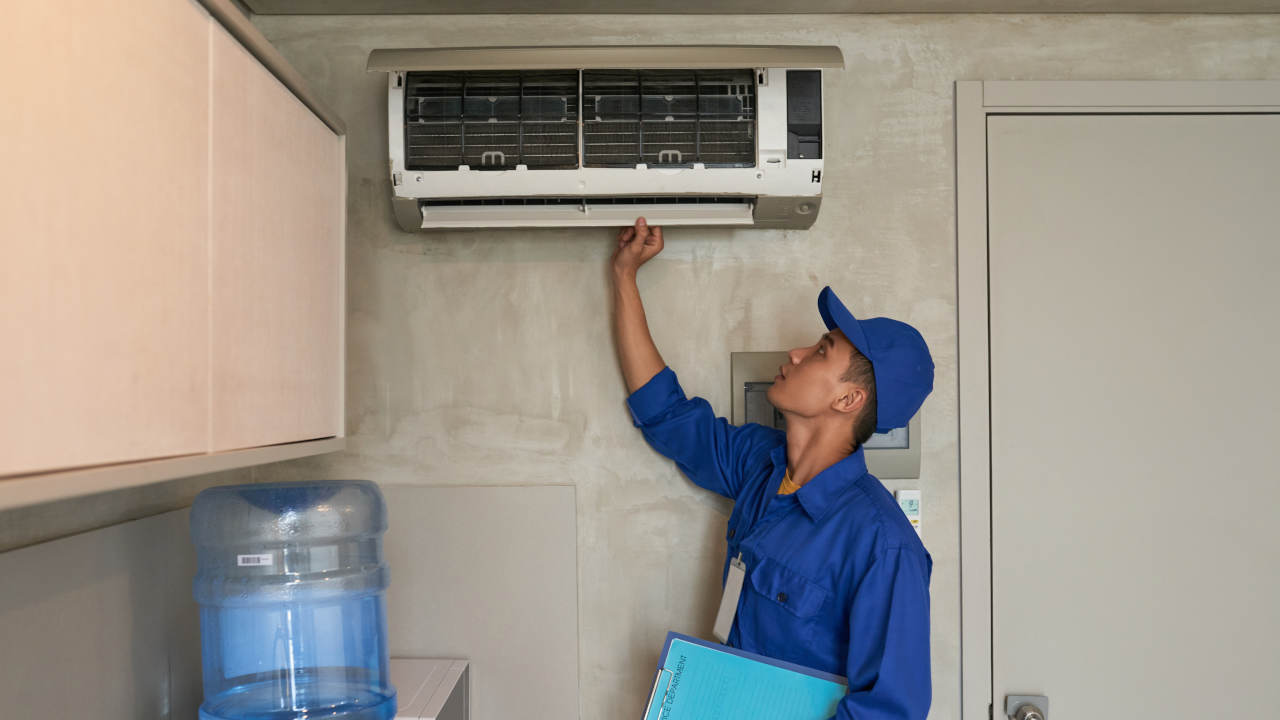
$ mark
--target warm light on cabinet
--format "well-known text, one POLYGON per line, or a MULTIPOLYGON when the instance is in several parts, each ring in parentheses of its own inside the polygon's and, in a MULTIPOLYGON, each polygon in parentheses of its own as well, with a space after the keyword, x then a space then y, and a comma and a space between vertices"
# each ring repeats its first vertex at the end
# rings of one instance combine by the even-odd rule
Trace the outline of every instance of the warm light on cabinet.
POLYGON ((0 508, 342 448, 345 189, 345 139, 340 122, 301 85, 299 77, 227 0, 137 0, 125 11, 112 4, 19 3, 5 12, 6 40, 0 52, 6 70, 0 127, 5 149, 0 182, 0 508))

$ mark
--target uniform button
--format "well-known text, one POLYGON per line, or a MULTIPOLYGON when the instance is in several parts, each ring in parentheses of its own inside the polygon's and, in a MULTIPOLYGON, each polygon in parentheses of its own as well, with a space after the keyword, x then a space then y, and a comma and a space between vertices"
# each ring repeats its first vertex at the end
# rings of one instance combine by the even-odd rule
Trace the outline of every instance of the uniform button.
POLYGON ((730 529, 728 535, 729 538, 733 538, 735 534, 736 530, 734 529, 730 529))
POLYGON ((776 597, 777 601, 784 604, 787 600, 787 594, 784 592, 779 592, 776 597))

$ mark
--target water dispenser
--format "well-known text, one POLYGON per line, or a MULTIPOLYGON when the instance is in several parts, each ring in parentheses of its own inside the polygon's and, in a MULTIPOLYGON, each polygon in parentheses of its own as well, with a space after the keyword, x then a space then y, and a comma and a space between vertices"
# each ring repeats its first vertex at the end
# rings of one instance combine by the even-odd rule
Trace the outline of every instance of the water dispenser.
POLYGON ((396 692, 389 679, 385 618, 385 590, 389 579, 380 544, 386 527, 386 507, 377 485, 367 481, 317 481, 226 486, 207 489, 196 496, 191 513, 191 535, 198 552, 198 571, 192 587, 200 607, 204 700, 200 708, 200 720, 283 720, 323 718, 335 720, 388 720, 396 714, 396 692))

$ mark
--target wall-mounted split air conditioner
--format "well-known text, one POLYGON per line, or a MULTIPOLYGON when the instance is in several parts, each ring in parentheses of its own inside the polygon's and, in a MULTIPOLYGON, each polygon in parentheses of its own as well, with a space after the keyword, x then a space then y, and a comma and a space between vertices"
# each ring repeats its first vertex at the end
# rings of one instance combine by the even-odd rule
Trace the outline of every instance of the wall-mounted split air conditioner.
POLYGON ((770 228, 807 228, 814 222, 822 198, 823 140, 822 70, 844 67, 837 47, 741 46, 612 46, 606 47, 468 48, 374 50, 367 69, 388 72, 389 155, 395 215, 402 228, 413 231, 440 228, 606 226, 626 225, 642 214, 653 225, 731 225, 770 228))

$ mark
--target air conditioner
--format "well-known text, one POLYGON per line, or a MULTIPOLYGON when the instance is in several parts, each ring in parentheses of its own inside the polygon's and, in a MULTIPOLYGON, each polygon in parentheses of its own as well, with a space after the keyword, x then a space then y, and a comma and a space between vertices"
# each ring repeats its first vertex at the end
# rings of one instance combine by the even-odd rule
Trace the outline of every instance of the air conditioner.
POLYGON ((610 46, 606 47, 455 48, 373 50, 367 70, 388 72, 389 157, 395 215, 402 228, 413 231, 441 228, 620 226, 643 214, 650 224, 809 228, 822 202, 823 142, 822 70, 844 67, 837 47, 747 46, 610 46))

